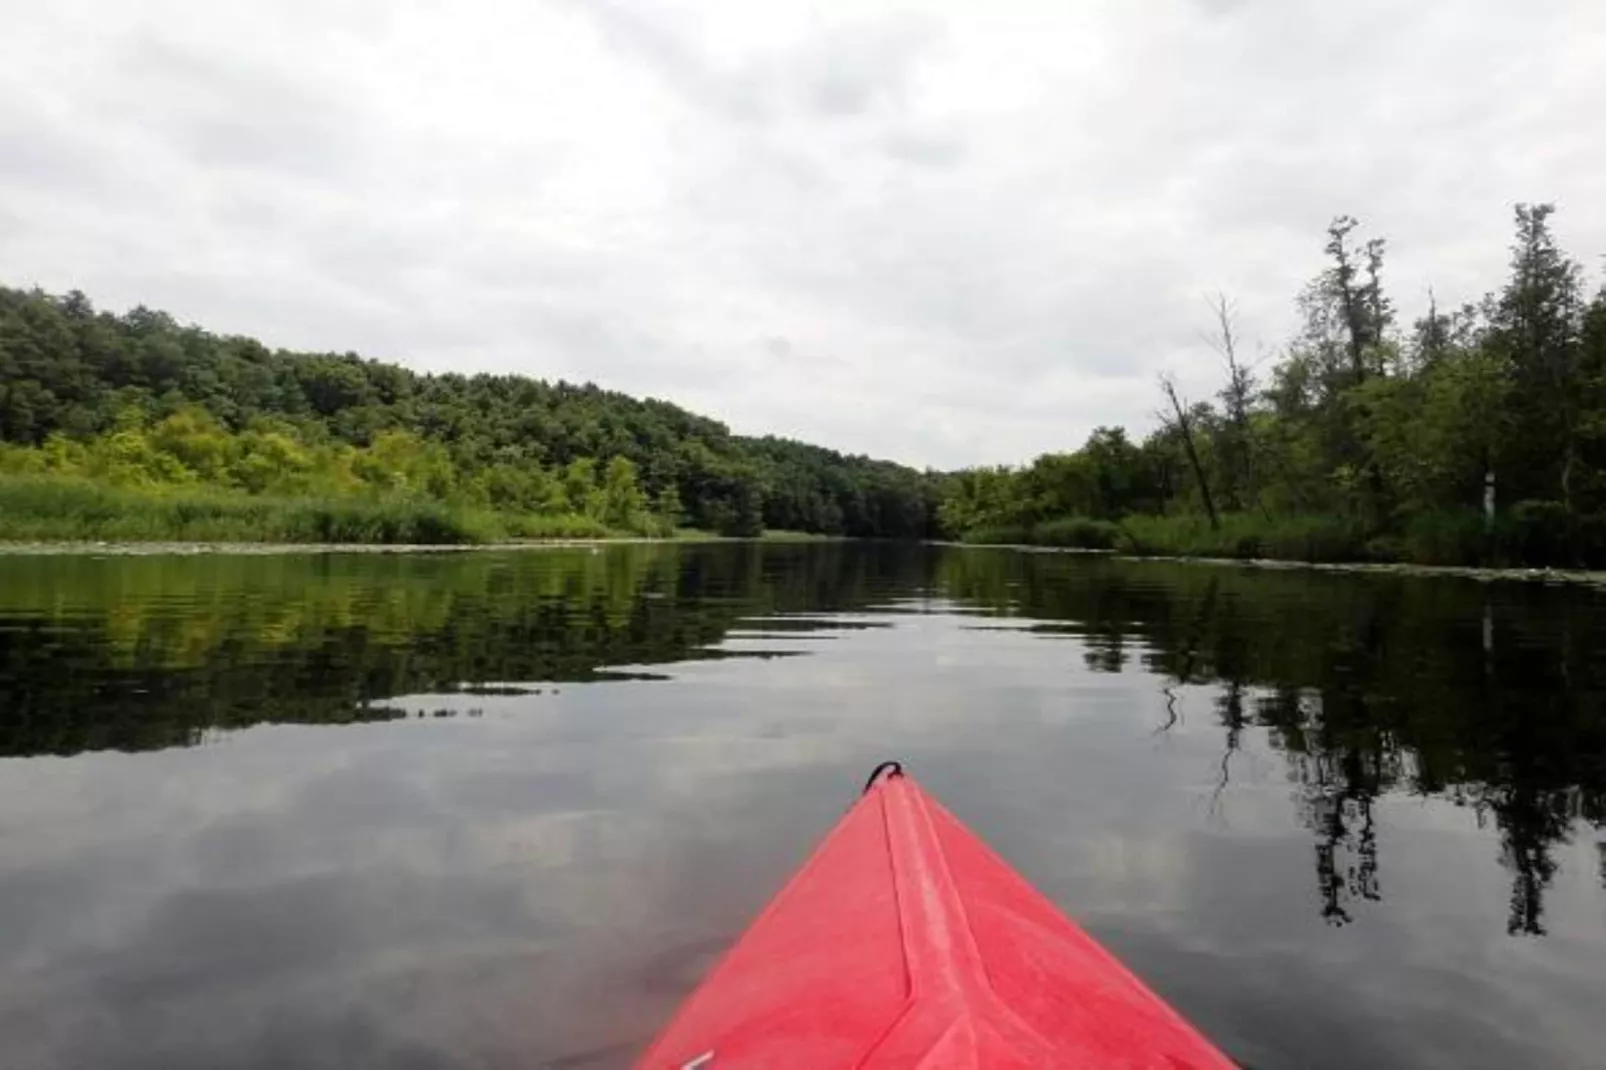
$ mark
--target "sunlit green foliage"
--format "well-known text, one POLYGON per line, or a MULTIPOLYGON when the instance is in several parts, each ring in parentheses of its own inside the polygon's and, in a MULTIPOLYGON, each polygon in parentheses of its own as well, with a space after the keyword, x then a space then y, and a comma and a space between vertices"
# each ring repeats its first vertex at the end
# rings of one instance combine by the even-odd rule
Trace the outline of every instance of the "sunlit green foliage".
MULTIPOLYGON (((241 494, 204 486, 160 487, 117 486, 71 477, 25 476, 0 479, 0 539, 32 541, 61 539, 95 541, 229 541, 319 543, 460 544, 539 538, 595 538, 629 533, 629 529, 608 526, 602 520, 576 513, 518 514, 428 500, 298 497, 241 494)), ((650 534, 668 534, 667 529, 653 528, 650 534)))
POLYGON ((350 355, 272 352, 252 339, 217 336, 141 307, 122 315, 97 312, 80 292, 61 296, 0 288, 0 440, 28 450, 7 449, 0 470, 15 473, 58 473, 121 488, 217 487, 254 495, 425 501, 523 516, 582 516, 612 530, 643 531, 689 526, 728 535, 756 535, 765 527, 869 537, 920 537, 933 529, 936 493, 930 478, 911 469, 773 438, 743 439, 719 423, 658 400, 640 400, 598 388, 502 375, 425 375, 350 355))
POLYGON ((398 429, 378 433, 367 447, 305 440, 295 427, 264 420, 237 434, 228 433, 205 409, 187 407, 147 427, 138 409, 122 413, 117 429, 80 441, 54 433, 39 447, 0 444, 0 538, 264 540, 306 542, 457 543, 513 538, 670 533, 676 518, 654 515, 638 482, 635 466, 624 457, 613 458, 601 483, 589 458, 573 462, 559 477, 538 466, 496 465, 478 472, 461 472, 441 444, 398 429))

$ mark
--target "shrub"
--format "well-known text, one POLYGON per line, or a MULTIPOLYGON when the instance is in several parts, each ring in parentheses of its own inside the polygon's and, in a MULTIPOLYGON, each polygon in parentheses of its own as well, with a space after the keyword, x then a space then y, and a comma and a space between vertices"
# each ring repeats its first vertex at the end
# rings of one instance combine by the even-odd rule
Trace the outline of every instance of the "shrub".
POLYGON ((503 518, 506 532, 509 537, 521 539, 577 539, 606 537, 611 533, 598 519, 578 514, 565 513, 561 514, 522 514, 503 518))
POLYGON ((1510 555, 1516 560, 1531 566, 1559 566, 1571 564, 1572 525, 1567 510, 1560 502, 1527 500, 1518 502, 1511 508, 1503 540, 1510 555))
POLYGON ((1066 517, 1040 523, 1026 533, 1025 541, 1041 545, 1089 549, 1107 550, 1115 547, 1120 534, 1120 527, 1112 522, 1084 517, 1066 517))
POLYGON ((1031 529, 1025 526, 998 525, 971 529, 961 534, 960 541, 968 544, 983 545, 1021 545, 1029 542, 1031 529))
POLYGON ((1418 513, 1409 518, 1398 541, 1400 553, 1397 559, 1425 565, 1459 565, 1470 566, 1496 563, 1496 551, 1482 515, 1472 510, 1434 511, 1418 513))
POLYGON ((1261 541, 1262 555, 1272 559, 1327 563, 1362 560, 1366 541, 1365 533, 1355 522, 1341 517, 1319 516, 1299 517, 1275 518, 1267 523, 1267 529, 1261 541))
POLYGON ((68 477, 0 478, 0 539, 253 541, 450 544, 486 541, 502 536, 495 515, 454 509, 441 504, 404 501, 331 501, 269 498, 200 489, 117 488, 68 477))
POLYGON ((1599 568, 1606 564, 1606 515, 1596 514, 1587 514, 1576 519, 1575 534, 1575 547, 1578 557, 1579 563, 1592 568, 1599 568))
POLYGON ((1129 516, 1121 522, 1117 546, 1124 551, 1139 556, 1217 557, 1243 559, 1262 558, 1293 561, 1330 562, 1360 559, 1365 551, 1365 537, 1358 527, 1344 518, 1323 516, 1267 517, 1257 514, 1229 514, 1220 518, 1220 526, 1212 529, 1207 518, 1196 516, 1129 516))

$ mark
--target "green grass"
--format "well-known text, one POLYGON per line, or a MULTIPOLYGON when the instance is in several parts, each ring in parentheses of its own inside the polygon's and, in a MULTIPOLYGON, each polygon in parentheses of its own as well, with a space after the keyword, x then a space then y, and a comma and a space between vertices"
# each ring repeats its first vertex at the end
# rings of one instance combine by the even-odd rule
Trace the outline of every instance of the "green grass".
POLYGON ((1004 525, 974 529, 963 534, 960 538, 962 542, 986 545, 1040 545, 1083 549, 1106 550, 1117 548, 1121 530, 1119 525, 1111 522, 1083 517, 1067 517, 1042 522, 1035 525, 1004 525))
POLYGON ((977 545, 1020 545, 1030 543, 1032 530, 1028 525, 993 525, 970 529, 959 535, 959 542, 977 545))
POLYGON ((1059 518, 1029 526, 1005 526, 971 530, 960 541, 979 544, 1024 544, 1116 551, 1136 556, 1259 558, 1320 562, 1369 560, 1367 540, 1359 529, 1342 518, 1315 516, 1265 517, 1254 513, 1222 516, 1219 528, 1213 528, 1204 516, 1160 516, 1132 515, 1116 523, 1082 517, 1059 518))
POLYGON ((1342 517, 1314 516, 1267 517, 1256 514, 1230 514, 1222 517, 1219 528, 1213 528, 1204 516, 1129 516, 1121 522, 1117 549, 1138 556, 1179 556, 1324 562, 1362 561, 1368 559, 1366 534, 1358 527, 1342 517))
POLYGON ((1114 549, 1118 544, 1121 532, 1120 526, 1112 522, 1083 517, 1068 517, 1042 522, 1031 530, 1032 541, 1040 545, 1103 550, 1114 549))
MULTIPOLYGON (((710 542, 727 541, 749 537, 723 535, 717 532, 703 529, 683 527, 676 527, 672 529, 652 533, 658 536, 684 542, 710 542)), ((777 529, 766 529, 755 538, 769 542, 809 542, 834 541, 846 538, 845 536, 777 529)))
POLYGON ((153 489, 106 486, 70 477, 0 477, 0 539, 18 541, 157 541, 339 543, 462 545, 514 539, 598 538, 618 534, 592 518, 575 515, 513 515, 428 501, 337 500, 260 497, 206 488, 153 489))
POLYGON ((676 541, 689 542, 704 542, 715 541, 723 537, 715 533, 702 529, 676 526, 665 536, 676 541))
POLYGON ((621 534, 611 530, 594 518, 576 514, 523 514, 519 515, 493 514, 494 521, 502 526, 501 538, 544 540, 549 539, 591 539, 612 537, 621 534))
POLYGON ((765 529, 760 536, 761 540, 775 542, 808 542, 831 541, 843 537, 819 533, 814 533, 782 529, 765 529))
POLYGON ((1354 520, 1338 516, 1225 514, 1216 528, 1202 515, 1158 516, 1133 514, 1116 523, 1069 517, 1027 526, 979 528, 962 534, 961 542, 1002 545, 1022 544, 1107 549, 1135 556, 1197 557, 1294 561, 1316 563, 1396 563, 1441 566, 1492 567, 1561 567, 1606 565, 1606 521, 1586 516, 1570 522, 1564 510, 1555 502, 1519 502, 1503 512, 1491 529, 1477 510, 1424 510, 1401 517, 1388 531, 1370 531, 1354 520))

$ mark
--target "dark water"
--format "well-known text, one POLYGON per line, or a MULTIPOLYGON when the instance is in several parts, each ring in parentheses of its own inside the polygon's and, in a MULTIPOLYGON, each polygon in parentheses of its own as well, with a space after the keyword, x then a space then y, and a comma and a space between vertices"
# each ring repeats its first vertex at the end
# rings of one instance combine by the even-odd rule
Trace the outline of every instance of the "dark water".
POLYGON ((0 1066, 35 1068, 585 1068, 623 1065, 848 803, 875 760, 902 756, 930 789, 1239 1060, 1258 1068, 1606 1066, 1606 596, 1586 591, 1456 580, 1275 572, 907 546, 719 546, 495 555, 0 560, 0 1066))

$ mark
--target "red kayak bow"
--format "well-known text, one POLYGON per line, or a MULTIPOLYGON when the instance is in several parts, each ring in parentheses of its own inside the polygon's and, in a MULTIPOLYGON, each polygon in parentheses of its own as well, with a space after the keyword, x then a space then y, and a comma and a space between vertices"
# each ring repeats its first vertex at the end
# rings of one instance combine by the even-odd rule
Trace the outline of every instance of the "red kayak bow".
POLYGON ((1066 1067, 1137 1070, 1215 1070, 1235 1065, 891 762, 877 769, 863 796, 694 993, 637 1064, 639 1070, 806 1070, 1066 1067))

